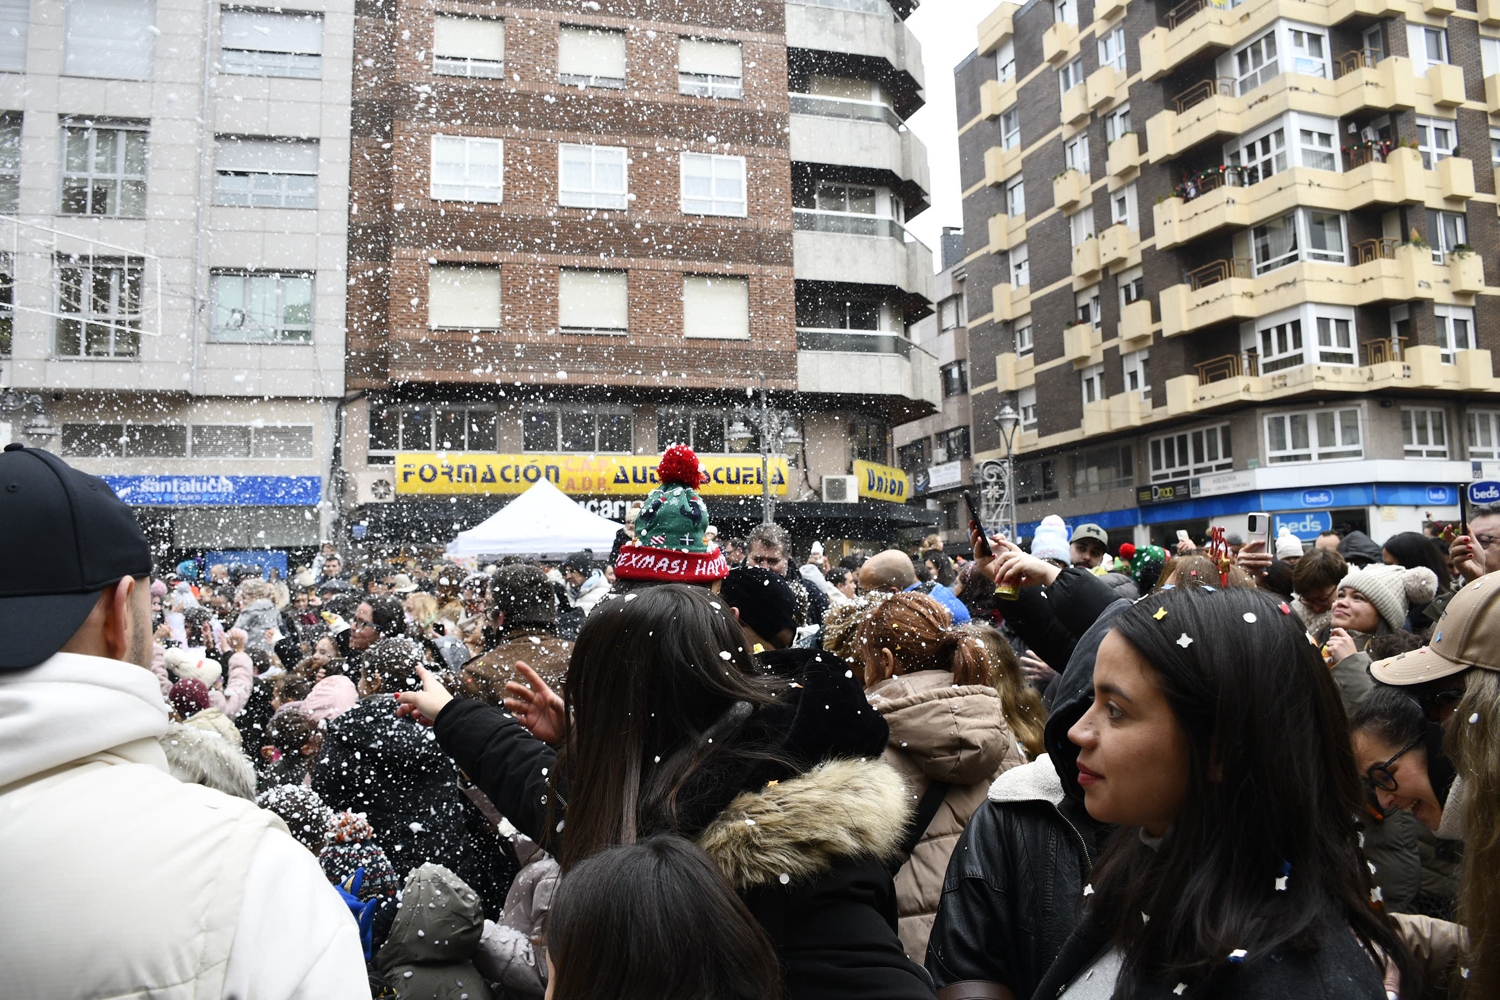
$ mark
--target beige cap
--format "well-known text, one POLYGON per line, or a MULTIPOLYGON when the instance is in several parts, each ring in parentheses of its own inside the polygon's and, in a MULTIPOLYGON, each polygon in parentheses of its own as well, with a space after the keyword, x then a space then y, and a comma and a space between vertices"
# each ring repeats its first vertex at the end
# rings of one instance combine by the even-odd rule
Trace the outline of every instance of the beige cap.
POLYGON ((1430 645, 1370 664, 1371 675, 1379 682, 1391 685, 1412 685, 1453 675, 1473 667, 1500 672, 1500 573, 1482 577, 1466 586, 1453 596, 1434 629, 1430 645))

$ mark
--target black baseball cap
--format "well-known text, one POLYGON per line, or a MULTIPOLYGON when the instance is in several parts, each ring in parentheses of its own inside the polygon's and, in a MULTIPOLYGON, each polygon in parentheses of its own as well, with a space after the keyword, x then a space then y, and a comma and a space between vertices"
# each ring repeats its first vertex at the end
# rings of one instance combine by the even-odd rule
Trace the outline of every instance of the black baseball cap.
POLYGON ((788 629, 796 630, 800 617, 797 597, 786 577, 762 567, 740 567, 731 570, 722 584, 719 596, 732 607, 738 609, 740 621, 769 641, 788 629))
POLYGON ((0 669, 22 669, 38 665, 67 643, 86 619, 102 591, 126 577, 149 576, 152 564, 149 545, 132 512, 101 479, 78 471, 45 450, 10 444, 0 454, 0 525, 4 526, 5 543, 0 557, 0 669))

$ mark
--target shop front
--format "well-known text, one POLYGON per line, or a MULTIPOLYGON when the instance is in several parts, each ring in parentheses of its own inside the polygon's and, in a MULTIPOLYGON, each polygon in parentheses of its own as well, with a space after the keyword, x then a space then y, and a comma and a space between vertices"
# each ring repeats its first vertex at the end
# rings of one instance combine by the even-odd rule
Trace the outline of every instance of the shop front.
MULTIPOLYGON (((271 551, 301 555, 313 551, 319 542, 322 481, 318 476, 199 475, 164 474, 160 475, 106 475, 100 476, 137 515, 159 561, 170 562, 212 553, 263 552, 271 551)), ((279 566, 280 558, 270 562, 279 566)))

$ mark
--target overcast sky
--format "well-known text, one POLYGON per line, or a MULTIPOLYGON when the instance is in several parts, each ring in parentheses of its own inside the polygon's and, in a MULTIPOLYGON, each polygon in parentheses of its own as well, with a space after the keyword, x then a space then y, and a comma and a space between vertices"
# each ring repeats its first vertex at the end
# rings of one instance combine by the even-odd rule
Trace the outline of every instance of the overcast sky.
POLYGON ((921 44, 925 71, 925 105, 908 122, 927 147, 932 182, 931 207, 911 221, 909 229, 933 250, 934 268, 940 268, 939 237, 943 225, 962 225, 953 80, 953 67, 977 46, 977 25, 1000 0, 922 0, 921 6, 906 22, 921 44))

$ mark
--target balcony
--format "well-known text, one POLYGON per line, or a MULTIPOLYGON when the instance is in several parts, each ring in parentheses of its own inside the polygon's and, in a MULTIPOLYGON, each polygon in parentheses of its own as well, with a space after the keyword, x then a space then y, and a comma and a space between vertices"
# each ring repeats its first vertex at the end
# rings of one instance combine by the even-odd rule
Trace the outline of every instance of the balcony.
POLYGON ((1102 66, 1088 76, 1086 84, 1088 108, 1097 112, 1114 104, 1121 99, 1126 77, 1121 70, 1112 66, 1102 66))
POLYGON ((1025 240, 1026 219, 1024 215, 1012 216, 1002 213, 991 217, 988 222, 989 243, 988 248, 991 253, 1004 252, 1025 240))
POLYGON ((1150 300, 1142 298, 1123 306, 1118 324, 1119 348, 1122 353, 1134 351, 1149 347, 1152 341, 1153 324, 1150 300))
POLYGON ((1056 176, 1053 180, 1054 205, 1061 211, 1071 211, 1077 208, 1084 199, 1087 183, 1078 169, 1069 168, 1056 176))
POLYGON ((1005 352, 996 357, 997 386, 998 391, 1014 391, 1035 385, 1035 370, 1034 353, 1019 355, 1013 352, 1005 352))
POLYGON ((1465 301, 1483 287, 1482 265, 1475 254, 1451 254, 1445 263, 1434 263, 1429 247, 1373 239, 1352 247, 1353 266, 1311 262, 1294 263, 1254 277, 1252 260, 1241 258, 1215 261, 1187 273, 1184 283, 1165 289, 1160 296, 1164 338, 1228 322, 1247 320, 1311 302, 1358 307, 1375 303, 1419 300, 1449 302, 1460 296, 1465 301))
POLYGON ((1092 235, 1073 247, 1071 271, 1076 289, 1098 281, 1101 272, 1100 251, 1100 240, 1092 235))
POLYGON ((1123 134, 1109 144, 1106 165, 1109 189, 1113 191, 1134 179, 1139 174, 1141 162, 1139 136, 1132 131, 1123 134))
POLYGON ((985 184, 992 186, 1000 186, 1021 171, 1023 159, 1022 148, 1017 145, 1011 148, 991 147, 984 152, 985 184))
POLYGON ((1011 321, 1030 312, 1030 285, 1015 286, 1009 283, 999 283, 992 288, 992 305, 994 316, 997 321, 1011 321))
POLYGON ((1102 21, 1108 21, 1125 10, 1126 0, 1096 0, 1094 11, 1095 18, 1102 21))
POLYGON ((1098 238, 1100 268, 1108 269, 1112 275, 1141 262, 1141 241, 1139 231, 1128 227, 1123 223, 1117 223, 1105 228, 1098 238))
POLYGON ((785 4, 786 44, 793 48, 844 53, 883 60, 895 70, 906 74, 914 81, 918 90, 926 86, 920 43, 904 22, 896 18, 888 5, 874 2, 867 7, 853 3, 841 8, 792 0, 785 4))
POLYGON ((989 55, 1014 35, 1013 14, 1021 8, 1008 1, 1001 3, 978 24, 978 52, 982 55, 989 55))
POLYGON ((941 384, 936 358, 913 345, 898 333, 867 333, 838 330, 798 329, 798 392, 823 393, 864 397, 901 397, 918 405, 906 409, 913 417, 935 412, 942 404, 941 384))
POLYGON ((793 211, 794 269, 798 279, 846 282, 852 279, 863 283, 890 286, 931 301, 935 294, 931 252, 925 245, 913 238, 893 219, 850 213, 798 210, 793 211))
MULTIPOLYGON (((1485 78, 1485 99, 1488 112, 1493 115, 1500 114, 1500 73, 1485 78)), ((1497 8, 1500 8, 1500 0, 1496 0, 1497 8)))
POLYGON ((1437 17, 1445 17, 1458 9, 1454 0, 1423 0, 1422 5, 1425 12, 1430 15, 1437 17))
POLYGON ((1463 105, 1467 98, 1462 67, 1450 64, 1434 64, 1429 67, 1426 76, 1434 103, 1439 107, 1451 108, 1463 105))
POLYGON ((1128 391, 1109 397, 1104 402, 1108 418, 1108 431, 1119 431, 1139 427, 1152 418, 1152 404, 1148 396, 1139 391, 1128 391))
POLYGON ((981 116, 991 121, 1016 104, 1018 89, 1016 79, 1013 77, 1003 83, 995 80, 986 80, 981 84, 980 94, 981 116))
POLYGON ((1478 19, 1480 24, 1488 26, 1500 26, 1500 0, 1477 0, 1478 19))
POLYGON ((1049 26, 1043 33, 1043 51, 1044 61, 1055 66, 1060 64, 1072 55, 1076 54, 1078 48, 1077 43, 1079 31, 1076 25, 1063 21, 1058 21, 1049 26))
POLYGON ((1063 357, 1072 362, 1075 369, 1079 369, 1102 362, 1102 334, 1099 328, 1088 322, 1075 322, 1064 329, 1064 348, 1063 357))
POLYGON ((1457 201, 1467 201, 1473 198, 1476 193, 1472 163, 1468 158, 1450 156, 1439 161, 1434 171, 1437 177, 1439 189, 1444 200, 1457 201))
POLYGON ((1088 99, 1088 87, 1084 84, 1080 84, 1063 93, 1061 99, 1061 119, 1065 125, 1074 125, 1086 121, 1090 113, 1088 99))
POLYGON ((926 147, 916 135, 906 127, 890 108, 877 102, 860 102, 792 94, 790 98, 790 154, 794 161, 887 171, 921 189, 924 194, 930 190, 931 184, 926 147))

